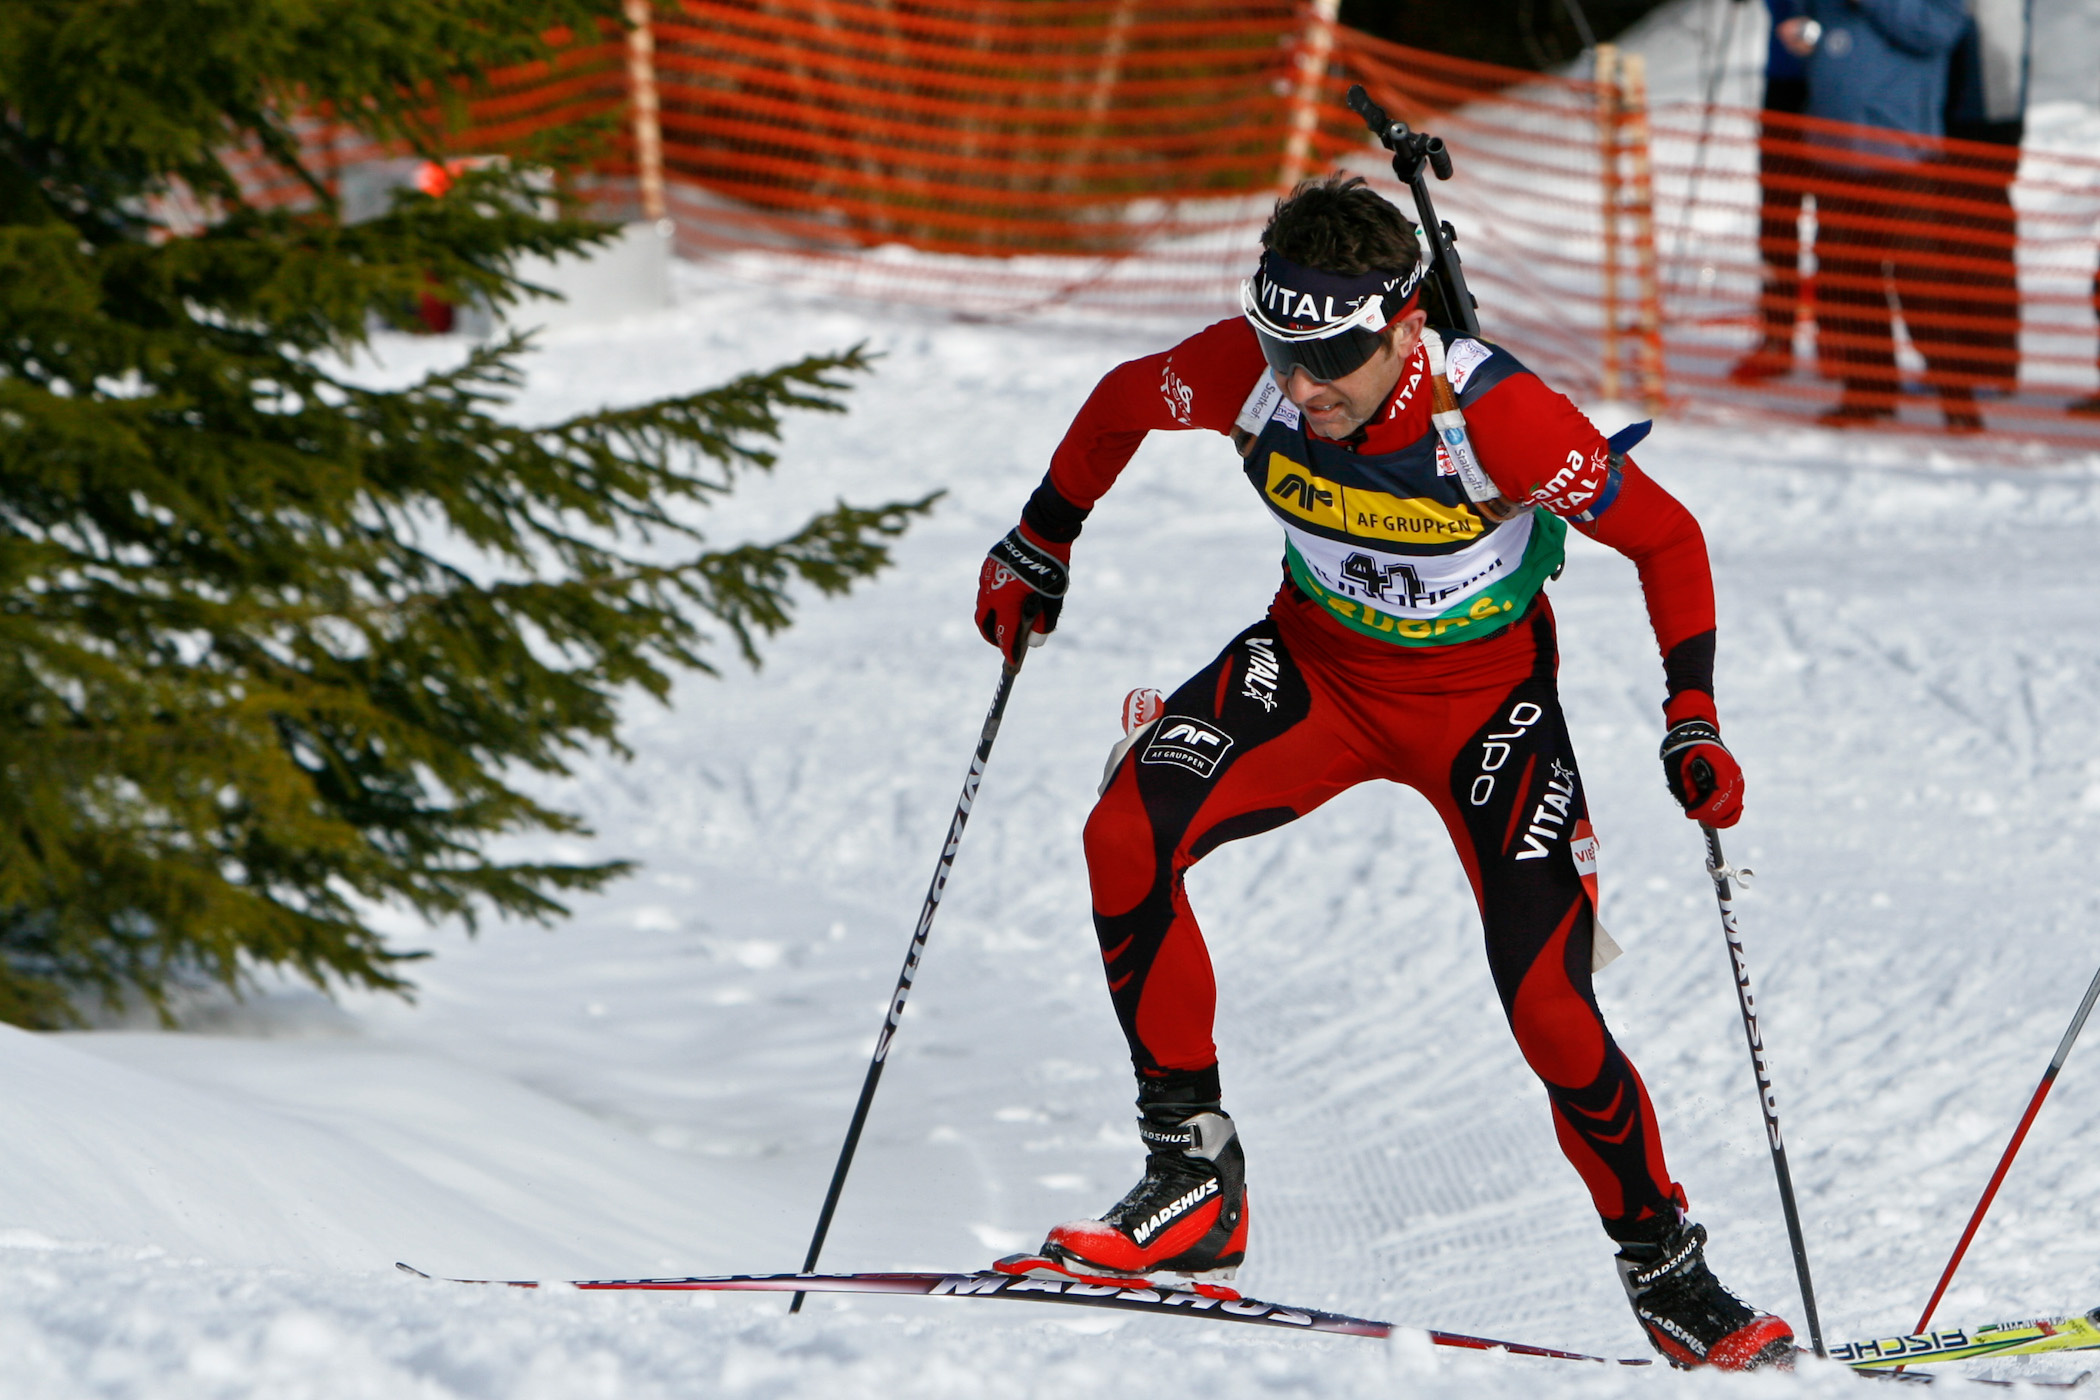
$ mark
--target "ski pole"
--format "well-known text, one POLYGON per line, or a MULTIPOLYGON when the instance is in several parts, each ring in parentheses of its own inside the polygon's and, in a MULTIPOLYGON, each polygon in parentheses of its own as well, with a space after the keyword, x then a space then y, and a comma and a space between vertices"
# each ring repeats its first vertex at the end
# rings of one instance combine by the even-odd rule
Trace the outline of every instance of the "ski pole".
POLYGON ((2057 1048, 1949 1260, 1913 1332, 1920 1333, 1924 1331, 1980 1225, 2071 1049, 2100 995, 2100 971, 2095 976, 2057 1048))
MULTIPOLYGON (((1003 664, 1001 678, 991 703, 894 991, 858 1099, 801 1272, 813 1273, 835 1212, 911 987, 920 965, 930 931, 1010 695, 1026 652, 1024 647, 1015 658, 1003 664)), ((797 1290, 791 1303, 790 1313, 799 1313, 806 1294, 797 1290)))
POLYGON ((1806 1249, 1767 1060, 1734 908, 1731 879, 1749 874, 1727 865, 1716 829, 1701 822, 1708 852, 1707 870, 1714 885, 1750 1055, 1813 1350, 1818 1357, 1828 1356, 1821 1332, 1806 1249))

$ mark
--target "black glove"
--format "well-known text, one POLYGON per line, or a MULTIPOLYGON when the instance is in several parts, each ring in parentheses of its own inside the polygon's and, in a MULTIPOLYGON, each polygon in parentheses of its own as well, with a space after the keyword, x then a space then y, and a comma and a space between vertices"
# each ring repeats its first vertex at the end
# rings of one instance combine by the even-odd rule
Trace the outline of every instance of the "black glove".
POLYGON ((1740 766, 1723 743, 1708 697, 1688 690, 1675 698, 1665 715, 1674 719, 1659 748, 1669 790, 1690 818, 1716 828, 1732 827, 1742 815, 1745 781, 1740 766))

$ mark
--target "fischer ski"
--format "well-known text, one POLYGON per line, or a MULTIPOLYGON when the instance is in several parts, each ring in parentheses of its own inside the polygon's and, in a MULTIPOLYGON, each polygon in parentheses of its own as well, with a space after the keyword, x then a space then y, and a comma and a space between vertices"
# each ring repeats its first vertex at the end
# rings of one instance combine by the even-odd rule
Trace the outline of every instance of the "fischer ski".
MULTIPOLYGON (((1385 1338, 1395 1331, 1395 1324, 1311 1309, 1287 1307, 1249 1298, 1215 1296, 1232 1290, 1201 1292, 1185 1288, 1149 1287, 1136 1280, 1120 1284, 1009 1275, 989 1270, 967 1274, 897 1273, 739 1275, 571 1281, 568 1286, 587 1291, 622 1290, 862 1293, 990 1298, 1077 1305, 1172 1316, 1204 1316, 1219 1320, 1334 1334, 1385 1338)), ((1427 1336, 1435 1345, 1474 1350, 1501 1350, 1515 1355, 1633 1366, 1653 1365, 1649 1358, 1613 1358, 1428 1329, 1427 1336)), ((437 1278, 402 1262, 395 1267, 416 1277, 446 1282, 538 1288, 541 1281, 437 1278)))
POLYGON ((1975 1328, 1945 1327, 1923 1333, 1841 1343, 1830 1347, 1830 1356, 1856 1370, 1874 1372, 1925 1363, 2056 1352, 2100 1349, 2100 1307, 2086 1313, 1990 1324, 1975 1328))

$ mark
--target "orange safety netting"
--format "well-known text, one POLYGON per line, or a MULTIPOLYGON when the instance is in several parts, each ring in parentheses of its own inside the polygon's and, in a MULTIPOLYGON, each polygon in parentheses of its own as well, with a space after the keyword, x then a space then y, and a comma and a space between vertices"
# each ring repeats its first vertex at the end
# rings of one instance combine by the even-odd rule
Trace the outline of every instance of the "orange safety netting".
POLYGON ((683 0, 655 31, 668 200, 685 252, 704 255, 770 248, 794 255, 803 272, 857 293, 935 303, 958 311, 1006 315, 1054 304, 1119 304, 1127 310, 1181 312, 1215 302, 1230 283, 1254 210, 1247 197, 1275 183, 1296 20, 1290 0, 683 0), (884 254, 898 246, 918 251, 916 259, 884 254))
MULTIPOLYGON (((2065 412, 2095 384, 2095 218, 2100 215, 2100 158, 2071 151, 1973 146, 1701 104, 1630 105, 1621 85, 1558 78, 1426 53, 1314 21, 1291 0, 664 0, 652 26, 666 203, 682 251, 745 275, 974 315, 1080 315, 1179 322, 1231 314, 1274 194, 1292 169, 1362 172, 1411 214, 1415 208, 1342 95, 1358 81, 1393 115, 1446 140, 1457 170, 1431 192, 1454 228, 1485 330, 1574 396, 1647 399, 1672 411, 1810 419, 1836 403, 1841 381, 1897 417, 1876 423, 1939 430, 1941 391, 1973 395, 1993 432, 2100 448, 2100 419, 2065 412)), ((561 120, 626 111, 627 46, 617 40, 571 48, 557 64, 499 74, 456 143, 460 152, 510 149, 561 120)), ((582 185, 611 217, 639 213, 631 132, 582 185)), ((316 124, 312 140, 331 174, 384 155, 316 124)))
POLYGON ((1389 115, 1443 139, 1452 156, 1453 179, 1430 184, 1438 215, 1451 226, 1485 334, 1505 342, 1524 360, 1569 394, 1592 398, 1603 388, 1600 339, 1607 246, 1605 160, 1597 84, 1523 72, 1412 50, 1342 28, 1337 49, 1338 68, 1323 90, 1319 150, 1329 165, 1363 174, 1411 215, 1416 211, 1411 194, 1398 184, 1385 153, 1370 142, 1362 120, 1342 103, 1348 84, 1359 81, 1389 115))
MULTIPOLYGON (((572 43, 562 48, 552 62, 523 65, 491 74, 487 92, 462 104, 460 127, 450 137, 452 148, 463 154, 529 152, 542 134, 594 119, 612 124, 621 153, 578 182, 586 187, 607 186, 607 176, 631 173, 631 146, 625 127, 629 90, 625 44, 618 37, 594 43, 572 43)), ((415 162, 406 142, 376 142, 323 113, 308 113, 298 123, 306 168, 341 195, 384 166, 415 162)), ((252 147, 230 153, 229 165, 252 203, 265 208, 305 203, 310 193, 299 179, 252 147)), ((435 108, 428 114, 434 126, 443 126, 445 113, 435 108)), ((559 30, 550 40, 558 43, 568 36, 559 30)))
POLYGON ((1939 429, 1941 395, 1976 400, 1992 431, 2100 447, 2100 418, 2065 413, 2066 403, 2090 397, 2095 373, 2096 217, 2100 217, 2100 158, 2074 151, 1932 140, 1776 113, 1685 104, 1659 108, 1651 117, 1657 178, 1666 193, 1659 213, 1671 398, 1713 407, 1803 416, 1831 406, 1842 383, 1900 411, 1898 426, 1939 429))

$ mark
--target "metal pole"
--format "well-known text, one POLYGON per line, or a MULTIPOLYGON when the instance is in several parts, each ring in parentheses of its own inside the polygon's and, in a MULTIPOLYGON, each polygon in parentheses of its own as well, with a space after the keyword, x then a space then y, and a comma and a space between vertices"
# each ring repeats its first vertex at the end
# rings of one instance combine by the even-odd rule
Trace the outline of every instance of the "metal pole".
POLYGON ((1719 86, 1726 70, 1737 12, 1747 6, 1748 0, 1721 0, 1727 12, 1717 52, 1705 79, 1701 121, 1692 170, 1670 261, 1673 267, 1681 263, 1691 236, 1706 161, 1719 86))
MULTIPOLYGON (((1010 695, 1028 650, 1021 648, 1016 659, 1006 662, 968 771, 888 1009, 862 1087, 801 1272, 813 1273, 834 1215, 892 1043, 927 944, 927 940, 1010 695)), ((806 1294, 798 1290, 792 1300, 790 1313, 799 1312, 806 1294)))
POLYGON ((1589 22, 1586 14, 1578 0, 1563 0, 1563 5, 1576 29, 1578 38, 1584 50, 1593 50, 1598 47, 1594 30, 1589 22))
POLYGON ((1764 1120, 1813 1350, 1819 1358, 1828 1354, 1822 1337, 1807 1254, 1766 1055, 1733 904, 1731 878, 1743 874, 1726 864, 1716 829, 1701 822, 1708 852, 1707 870, 1714 885, 1764 1120))

